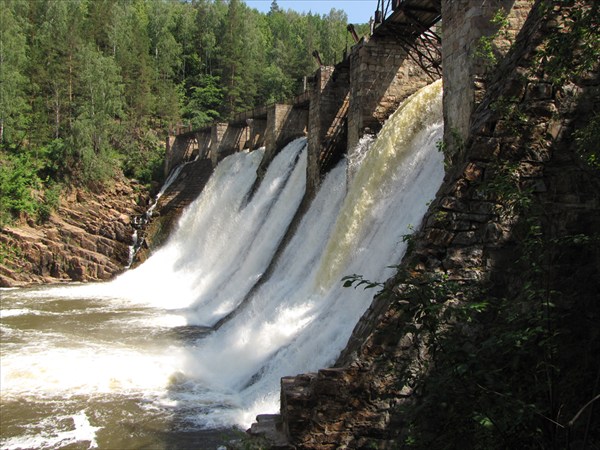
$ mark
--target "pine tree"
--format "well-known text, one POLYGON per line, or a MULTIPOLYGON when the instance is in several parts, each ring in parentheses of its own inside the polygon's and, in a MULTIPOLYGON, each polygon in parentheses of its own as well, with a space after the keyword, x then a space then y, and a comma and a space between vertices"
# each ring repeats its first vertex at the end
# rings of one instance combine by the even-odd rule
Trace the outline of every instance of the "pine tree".
POLYGON ((27 80, 25 74, 27 44, 23 21, 14 12, 14 2, 5 1, 0 9, 0 144, 10 143, 18 141, 26 126, 28 107, 26 99, 25 85, 27 80))
POLYGON ((113 55, 120 69, 125 87, 124 95, 128 106, 130 120, 137 126, 143 123, 145 118, 150 117, 154 110, 154 97, 152 93, 152 86, 155 79, 154 67, 150 55, 150 40, 148 34, 149 20, 146 1, 141 0, 133 0, 132 2, 124 3, 119 2, 114 10, 114 18, 109 35, 113 55))
POLYGON ((80 172, 75 175, 84 181, 90 183, 100 183, 113 175, 118 164, 118 160, 112 154, 112 148, 111 139, 116 130, 116 120, 123 115, 123 85, 119 70, 113 57, 103 55, 92 46, 88 44, 79 52, 77 60, 79 77, 76 114, 73 129, 72 143, 79 159, 79 166, 80 172))

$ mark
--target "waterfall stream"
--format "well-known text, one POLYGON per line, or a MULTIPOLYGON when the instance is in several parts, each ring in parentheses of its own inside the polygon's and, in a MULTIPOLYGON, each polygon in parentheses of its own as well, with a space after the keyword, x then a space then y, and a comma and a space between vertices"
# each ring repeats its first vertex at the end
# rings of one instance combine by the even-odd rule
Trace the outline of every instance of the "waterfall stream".
POLYGON ((357 321, 368 307, 374 291, 342 288, 341 277, 356 273, 373 280, 384 280, 394 272, 388 267, 399 262, 406 248, 402 237, 419 224, 443 177, 443 155, 435 148, 442 135, 441 82, 436 82, 410 97, 388 121, 374 142, 359 160, 348 181, 345 160, 327 175, 310 207, 282 253, 269 278, 257 288, 252 289, 268 267, 302 199, 305 186, 307 139, 295 140, 275 156, 256 194, 249 196, 264 151, 239 152, 222 160, 200 196, 187 208, 170 240, 143 264, 108 283, 24 289, 3 289, 2 294, 1 338, 2 448, 187 448, 217 448, 216 430, 249 427, 257 414, 278 412, 280 377, 323 368, 332 363, 344 347, 357 321), (210 328, 233 311, 237 312, 217 329, 210 328))

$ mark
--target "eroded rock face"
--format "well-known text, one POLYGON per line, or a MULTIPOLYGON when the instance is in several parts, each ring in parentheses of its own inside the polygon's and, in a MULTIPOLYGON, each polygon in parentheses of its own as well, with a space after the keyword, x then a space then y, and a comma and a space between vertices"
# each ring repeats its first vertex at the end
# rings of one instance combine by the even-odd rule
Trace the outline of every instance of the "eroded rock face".
POLYGON ((96 194, 77 189, 64 194, 58 211, 54 212, 46 223, 38 225, 31 220, 23 219, 20 224, 0 229, 0 286, 9 287, 43 283, 53 283, 67 281, 93 281, 109 279, 123 270, 129 262, 129 247, 133 244, 134 218, 144 213, 148 200, 148 193, 142 186, 123 180, 96 194))

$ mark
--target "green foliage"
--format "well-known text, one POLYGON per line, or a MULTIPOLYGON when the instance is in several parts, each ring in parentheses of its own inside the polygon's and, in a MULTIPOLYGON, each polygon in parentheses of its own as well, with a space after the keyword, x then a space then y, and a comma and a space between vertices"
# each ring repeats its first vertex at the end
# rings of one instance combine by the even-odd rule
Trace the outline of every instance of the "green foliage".
POLYGON ((190 89, 190 95, 188 96, 187 103, 182 109, 182 117, 195 128, 203 127, 212 123, 219 119, 220 115, 218 111, 223 99, 223 91, 219 84, 219 79, 217 76, 205 75, 200 75, 197 84, 190 89))
MULTIPOLYGON (((600 59, 600 33, 598 33, 598 4, 584 4, 570 13, 568 17, 560 19, 562 22, 554 33, 547 33, 545 37, 547 45, 539 55, 540 64, 543 64, 544 70, 551 81, 557 84, 561 84, 569 78, 580 76, 594 67, 600 59)), ((548 9, 555 6, 548 2, 548 9)))
POLYGON ((58 209, 60 205, 60 195, 62 188, 59 184, 55 184, 46 188, 42 201, 38 205, 37 218, 39 222, 44 222, 48 221, 52 212, 58 209))
POLYGON ((61 156, 60 151, 53 154, 61 145, 61 141, 53 141, 48 146, 37 148, 33 151, 26 150, 12 146, 0 150, 0 225, 11 223, 14 218, 23 214, 42 222, 47 220, 51 212, 59 206, 60 186, 51 180, 57 171, 64 170, 64 165, 59 163, 61 156))
POLYGON ((275 65, 270 65, 264 69, 261 88, 258 95, 265 100, 263 101, 267 104, 283 101, 293 96, 294 88, 294 82, 288 78, 280 67, 275 65))
POLYGON ((25 72, 27 46, 24 23, 13 11, 16 3, 5 1, 0 9, 0 143, 15 143, 19 141, 27 123, 28 107, 25 88, 26 81, 25 72))
POLYGON ((514 218, 526 211, 530 208, 532 201, 531 188, 524 184, 521 175, 518 164, 504 161, 493 165, 489 169, 491 174, 489 178, 482 188, 496 200, 495 210, 500 217, 504 219, 514 218))
POLYGON ((455 127, 450 130, 450 135, 448 141, 444 140, 440 140, 436 142, 436 146, 437 150, 441 152, 444 156, 444 164, 447 168, 452 162, 453 158, 462 153, 464 149, 464 140, 460 133, 455 127))
POLYGON ((124 155, 123 160, 123 169, 126 176, 136 179, 141 183, 148 184, 152 182, 158 182, 163 178, 164 145, 155 133, 148 132, 143 135, 128 139, 124 138, 120 141, 128 144, 127 148, 122 148, 121 151, 124 155))
POLYGON ((343 277, 342 279, 343 283, 343 287, 354 287, 355 289, 361 286, 365 289, 369 289, 377 287, 382 288, 384 287, 384 283, 367 280, 361 275, 357 274, 352 275, 343 277))
POLYGON ((528 121, 528 117, 524 112, 520 110, 520 104, 517 98, 511 97, 510 98, 504 97, 499 97, 490 105, 490 109, 497 113, 505 122, 508 129, 514 132, 518 132, 522 129, 523 125, 526 125, 528 121))
MULTIPOLYGON (((0 264, 3 264, 9 261, 15 260, 19 260, 22 256, 22 252, 20 248, 16 247, 4 242, 0 242, 0 264)), ((0 224, 2 223, 0 219, 0 224)))
POLYGON ((78 153, 80 162, 76 176, 85 183, 100 184, 116 175, 118 160, 113 157, 114 150, 110 144, 110 140, 116 129, 116 120, 123 114, 122 91, 121 79, 113 57, 100 55, 96 50, 86 46, 78 56, 80 89, 79 99, 73 124, 73 134, 71 144, 78 153))
POLYGON ((3 217, 25 213, 31 215, 35 214, 37 207, 35 192, 40 186, 40 180, 37 175, 35 163, 29 154, 14 150, 11 152, 3 152, 2 159, 2 164, 0 164, 0 215, 3 217))
POLYGON ((0 147, 4 164, 2 170, 2 215, 13 217, 22 213, 48 218, 53 203, 45 200, 44 190, 59 183, 72 183, 93 188, 101 186, 121 171, 144 182, 161 181, 163 145, 157 141, 182 120, 195 127, 201 127, 240 111, 271 102, 287 99, 298 93, 302 78, 317 69, 311 51, 318 49, 328 64, 340 61, 347 37, 345 14, 334 10, 327 16, 305 15, 275 8, 268 14, 262 14, 238 0, 229 1, 137 0, 125 1, 107 0, 37 1, 3 0, 0 17, 0 147), (17 167, 15 174, 9 172, 8 167, 17 167))
POLYGON ((499 36, 505 35, 509 24, 506 12, 500 8, 495 13, 490 22, 496 30, 495 32, 489 35, 480 37, 475 48, 474 54, 476 58, 480 58, 488 69, 490 69, 498 63, 495 41, 499 36))
POLYGON ((585 127, 580 129, 575 132, 575 140, 578 153, 585 162, 591 167, 596 169, 600 169, 600 113, 596 113, 585 127))

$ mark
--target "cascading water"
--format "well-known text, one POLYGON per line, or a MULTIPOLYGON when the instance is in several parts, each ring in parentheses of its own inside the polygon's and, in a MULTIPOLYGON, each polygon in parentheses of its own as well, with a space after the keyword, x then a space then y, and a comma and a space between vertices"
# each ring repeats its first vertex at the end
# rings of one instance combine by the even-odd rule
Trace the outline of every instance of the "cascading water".
POLYGON ((177 166, 172 170, 170 172, 158 193, 155 196, 150 206, 143 216, 135 217, 133 221, 135 228, 132 238, 132 243, 129 248, 128 262, 125 268, 128 269, 132 266, 135 257, 139 249, 140 243, 139 241, 138 230, 146 225, 151 219, 159 200, 170 186, 178 177, 185 166, 196 161, 197 157, 195 160, 182 163, 177 166))
POLYGON ((175 299, 168 307, 187 307, 188 322, 197 325, 211 326, 237 306, 260 277, 268 265, 304 194, 304 175, 306 171, 306 139, 300 139, 290 144, 275 157, 262 183, 250 202, 246 204, 247 197, 256 177, 256 171, 265 150, 234 154, 218 166, 215 173, 197 200, 192 203, 181 219, 173 238, 140 268, 124 274, 106 289, 146 303, 165 305, 164 298, 175 299))
POLYGON ((247 296, 270 262, 303 196, 306 166, 306 140, 295 141, 278 154, 255 195, 248 199, 263 151, 233 154, 221 163, 198 199, 187 209, 170 241, 143 264, 109 283, 33 290, 2 290, 2 448, 59 448, 79 442, 82 448, 177 448, 193 442, 194 448, 211 448, 206 429, 250 425, 257 413, 277 412, 279 379, 283 376, 314 370, 331 364, 345 345, 354 326, 370 302, 373 292, 341 288, 341 277, 355 273, 377 281, 388 277, 406 249, 402 238, 411 225, 417 226, 443 178, 443 158, 434 145, 441 137, 441 83, 437 82, 413 95, 388 121, 349 181, 343 163, 328 174, 310 208, 281 255, 269 279, 247 296), (235 314, 216 330, 206 329, 234 310, 235 314))

